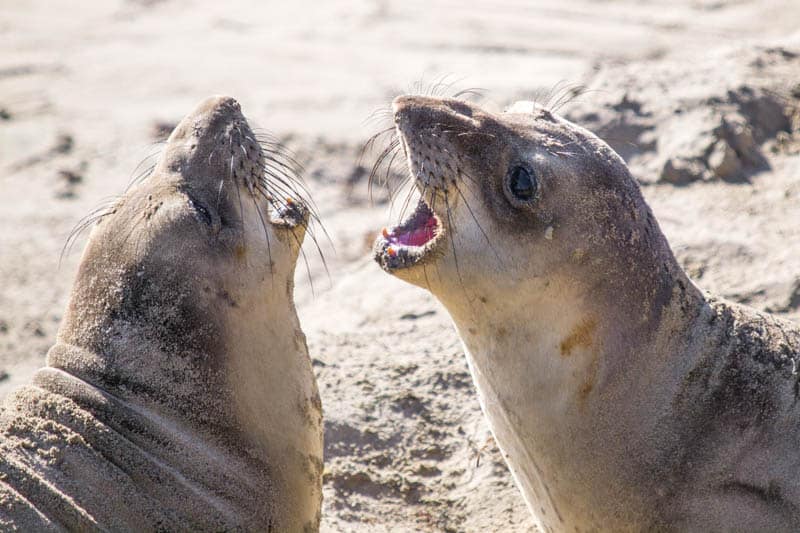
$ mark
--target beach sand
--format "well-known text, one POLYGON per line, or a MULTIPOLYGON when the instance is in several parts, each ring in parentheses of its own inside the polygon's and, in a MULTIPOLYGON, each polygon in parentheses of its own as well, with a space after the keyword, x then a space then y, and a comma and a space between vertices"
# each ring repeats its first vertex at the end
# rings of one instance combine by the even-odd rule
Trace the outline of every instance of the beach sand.
MULTIPOLYGON (((701 288, 800 321, 800 31, 800 3, 794 1, 549 1, 484 3, 400 1, 220 3, 172 0, 56 2, 7 0, 0 8, 0 280, 0 397, 30 376, 54 340, 86 234, 59 258, 72 227, 149 167, 166 132, 203 97, 222 93, 238 98, 248 119, 284 141, 301 158, 330 241, 317 231, 328 274, 310 238, 297 271, 296 301, 318 378, 326 418, 324 531, 534 531, 533 523, 483 420, 459 342, 445 311, 429 294, 386 275, 371 261, 371 243, 382 226, 397 223, 404 199, 402 190, 393 206, 379 185, 370 203, 366 180, 378 151, 358 154, 365 140, 380 129, 393 96, 410 90, 448 93, 480 87, 482 105, 498 111, 518 99, 537 99, 600 134, 627 159, 682 265, 701 288)), ((388 175, 403 176, 401 162, 388 175)))

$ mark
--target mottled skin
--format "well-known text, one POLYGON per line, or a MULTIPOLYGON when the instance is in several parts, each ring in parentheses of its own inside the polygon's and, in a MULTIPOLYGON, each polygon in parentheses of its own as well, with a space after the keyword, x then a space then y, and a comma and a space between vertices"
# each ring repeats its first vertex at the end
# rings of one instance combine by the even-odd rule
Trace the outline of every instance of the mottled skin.
POLYGON ((484 412, 533 515, 545 531, 643 530, 736 531, 800 530, 800 391, 796 366, 800 355, 800 330, 795 324, 703 294, 684 274, 623 160, 595 135, 537 106, 522 104, 503 114, 490 113, 469 102, 404 95, 394 101, 395 122, 414 178, 445 230, 416 263, 407 266, 388 254, 386 241, 378 239, 375 258, 387 272, 431 291, 448 310, 463 341, 484 412), (540 182, 535 200, 513 203, 507 181, 511 169, 520 164, 532 169, 540 182))
POLYGON ((125 194, 93 230, 85 249, 57 340, 34 379, 8 397, 0 415, 0 529, 145 531, 150 530, 236 530, 317 531, 321 501, 322 440, 321 407, 305 343, 292 300, 294 269, 307 218, 300 208, 282 220, 270 221, 266 200, 252 191, 263 174, 264 155, 234 99, 214 96, 200 104, 172 133, 151 176, 125 194))

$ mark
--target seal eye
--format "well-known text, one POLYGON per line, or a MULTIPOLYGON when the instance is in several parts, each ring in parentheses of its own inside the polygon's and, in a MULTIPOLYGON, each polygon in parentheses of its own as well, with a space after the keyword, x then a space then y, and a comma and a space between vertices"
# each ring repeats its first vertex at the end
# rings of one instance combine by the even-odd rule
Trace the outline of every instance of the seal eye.
POLYGON ((201 219, 208 225, 212 225, 213 220, 211 215, 207 208, 206 208, 201 204, 193 199, 189 199, 189 203, 201 219))
POLYGON ((516 200, 528 202, 536 196, 538 186, 538 182, 534 174, 525 167, 521 166, 514 166, 509 174, 508 181, 509 190, 516 200))

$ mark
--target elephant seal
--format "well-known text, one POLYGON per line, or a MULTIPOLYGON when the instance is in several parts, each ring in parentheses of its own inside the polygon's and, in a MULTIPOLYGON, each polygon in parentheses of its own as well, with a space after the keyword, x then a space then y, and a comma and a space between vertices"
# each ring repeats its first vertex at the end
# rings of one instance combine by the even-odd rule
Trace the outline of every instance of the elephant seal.
POLYGON ((206 99, 173 130, 154 170, 146 179, 126 192, 94 227, 83 254, 56 344, 49 350, 46 366, 7 398, 0 415, 0 529, 78 531, 215 530, 313 531, 319 529, 322 467, 322 421, 320 400, 305 342, 292 300, 295 264, 310 214, 299 202, 278 200, 275 191, 296 187, 284 174, 271 174, 271 166, 288 163, 274 145, 260 145, 234 99, 220 96, 206 99))
POLYGON ((492 114, 467 101, 403 95, 393 102, 396 130, 421 199, 413 215, 377 238, 374 256, 384 271, 430 291, 447 309, 463 342, 482 407, 500 447, 534 517, 545 531, 647 530, 752 531, 800 530, 800 384, 797 365, 800 354, 800 329, 792 323, 704 294, 684 274, 623 160, 595 135, 539 106, 521 104, 502 114, 492 114))

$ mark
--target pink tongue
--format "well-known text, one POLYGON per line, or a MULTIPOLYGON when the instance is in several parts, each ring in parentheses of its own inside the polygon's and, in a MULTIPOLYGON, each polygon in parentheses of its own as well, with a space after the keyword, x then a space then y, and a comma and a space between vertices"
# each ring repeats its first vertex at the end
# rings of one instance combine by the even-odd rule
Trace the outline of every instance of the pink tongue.
POLYGON ((392 235, 390 238, 390 242, 397 243, 406 246, 422 246, 434 237, 434 232, 436 225, 436 221, 434 217, 429 217, 421 228, 415 228, 409 232, 398 235, 392 235))

